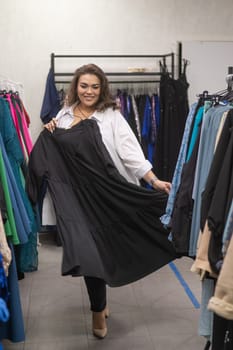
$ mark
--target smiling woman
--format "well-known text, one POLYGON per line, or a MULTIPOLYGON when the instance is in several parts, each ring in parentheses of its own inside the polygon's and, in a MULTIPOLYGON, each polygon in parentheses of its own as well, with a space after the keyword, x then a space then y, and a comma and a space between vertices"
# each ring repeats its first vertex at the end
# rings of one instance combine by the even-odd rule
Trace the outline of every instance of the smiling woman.
POLYGON ((116 107, 116 103, 111 97, 107 78, 103 71, 95 64, 89 64, 76 69, 68 95, 68 102, 53 120, 45 126, 46 130, 41 134, 31 154, 29 165, 30 172, 27 184, 28 193, 34 203, 37 199, 38 190, 41 186, 41 179, 46 176, 56 214, 57 228, 60 233, 63 249, 62 275, 84 276, 93 315, 93 334, 100 339, 107 335, 106 315, 108 311, 107 307, 106 284, 112 287, 121 286, 137 280, 160 268, 175 258, 175 253, 159 218, 163 214, 171 184, 158 179, 153 172, 151 163, 145 158, 142 149, 128 123, 116 107), (143 177, 156 191, 140 187, 140 181, 143 177))

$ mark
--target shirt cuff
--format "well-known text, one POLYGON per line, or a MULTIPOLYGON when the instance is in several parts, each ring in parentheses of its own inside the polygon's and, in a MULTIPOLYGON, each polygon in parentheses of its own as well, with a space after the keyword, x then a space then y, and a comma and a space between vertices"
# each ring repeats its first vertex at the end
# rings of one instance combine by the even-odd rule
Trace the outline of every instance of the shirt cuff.
POLYGON ((145 160, 144 164, 139 168, 135 174, 135 176, 139 179, 143 178, 145 174, 153 168, 152 164, 147 160, 145 160))

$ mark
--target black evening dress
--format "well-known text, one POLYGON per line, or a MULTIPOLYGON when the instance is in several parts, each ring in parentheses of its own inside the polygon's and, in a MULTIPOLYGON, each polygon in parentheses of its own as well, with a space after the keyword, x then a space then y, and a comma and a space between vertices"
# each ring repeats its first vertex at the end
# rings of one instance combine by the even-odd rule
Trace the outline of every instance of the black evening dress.
POLYGON ((104 279, 109 286, 116 287, 133 282, 157 270, 175 258, 175 254, 172 244, 167 238, 168 234, 161 223, 159 218, 165 210, 167 195, 157 191, 151 190, 129 183, 117 170, 102 140, 99 128, 95 120, 89 119, 81 122, 69 129, 57 129, 52 133, 45 129, 39 136, 30 155, 26 185, 27 191, 31 201, 35 204, 38 199, 43 181, 47 181, 56 214, 57 226, 63 248, 62 275, 83 276, 92 276, 104 279))

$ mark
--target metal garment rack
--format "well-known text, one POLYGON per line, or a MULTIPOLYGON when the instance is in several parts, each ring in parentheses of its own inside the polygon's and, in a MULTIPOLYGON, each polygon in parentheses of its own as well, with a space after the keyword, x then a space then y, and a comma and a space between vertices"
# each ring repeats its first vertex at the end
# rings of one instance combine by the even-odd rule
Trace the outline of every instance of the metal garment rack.
MULTIPOLYGON (((175 56, 173 52, 168 54, 158 55, 63 55, 52 53, 51 56, 51 68, 54 73, 54 79, 55 83, 69 84, 74 73, 72 72, 56 72, 57 59, 76 59, 88 59, 92 58, 101 59, 101 58, 110 60, 119 58, 120 59, 144 59, 148 59, 155 60, 155 62, 162 61, 163 65, 168 67, 168 72, 173 79, 175 75, 175 56), (64 79, 58 79, 62 77, 64 79), (169 60, 169 64, 167 63, 169 60)), ((113 84, 136 83, 156 83, 160 82, 160 77, 163 73, 155 71, 145 72, 128 72, 124 71, 122 72, 104 72, 108 77, 110 83, 113 84), (125 79, 122 80, 114 80, 114 77, 121 77, 125 79), (138 78, 142 78, 139 80, 138 78), (136 81, 135 76, 137 79, 136 81)))
POLYGON ((228 87, 228 91, 232 91, 233 83, 233 66, 229 66, 228 69, 228 74, 226 78, 227 85, 228 87))

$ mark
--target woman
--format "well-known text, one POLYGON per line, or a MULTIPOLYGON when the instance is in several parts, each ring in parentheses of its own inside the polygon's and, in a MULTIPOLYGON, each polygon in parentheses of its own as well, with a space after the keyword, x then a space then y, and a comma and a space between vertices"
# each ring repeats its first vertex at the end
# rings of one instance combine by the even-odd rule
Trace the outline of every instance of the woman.
POLYGON ((124 118, 117 109, 115 103, 110 96, 108 81, 103 71, 93 63, 78 68, 71 83, 67 104, 52 121, 48 123, 36 142, 29 160, 29 174, 27 182, 28 193, 33 203, 37 201, 42 181, 46 178, 56 212, 57 227, 61 237, 63 252, 62 275, 84 276, 90 301, 93 318, 93 334, 102 340, 107 334, 106 318, 108 314, 106 295, 106 283, 110 286, 120 286, 137 280, 165 265, 175 257, 172 245, 167 239, 167 233, 160 222, 159 217, 163 214, 171 184, 158 179, 152 171, 152 166, 145 158, 137 140, 124 118), (139 186, 142 178, 157 191, 149 190, 139 186))

